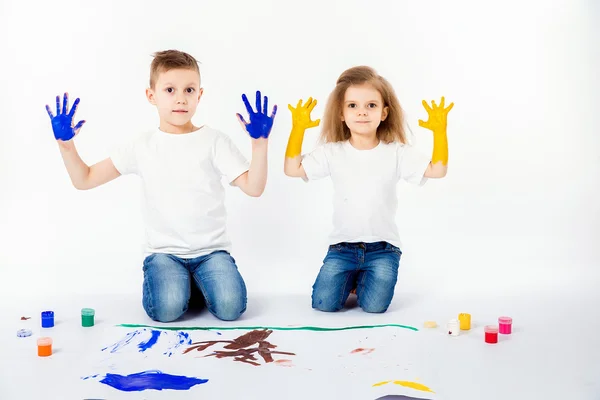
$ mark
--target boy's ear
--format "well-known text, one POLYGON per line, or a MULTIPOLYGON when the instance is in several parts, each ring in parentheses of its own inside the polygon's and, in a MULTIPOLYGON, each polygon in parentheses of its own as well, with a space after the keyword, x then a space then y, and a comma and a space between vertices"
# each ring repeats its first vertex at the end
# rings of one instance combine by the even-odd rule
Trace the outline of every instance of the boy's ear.
POLYGON ((151 88, 147 88, 146 91, 146 96, 148 100, 151 104, 156 105, 155 99, 154 96, 154 92, 151 88))
POLYGON ((199 87, 198 94, 198 101, 199 101, 203 94, 204 89, 201 87, 200 89, 199 87))

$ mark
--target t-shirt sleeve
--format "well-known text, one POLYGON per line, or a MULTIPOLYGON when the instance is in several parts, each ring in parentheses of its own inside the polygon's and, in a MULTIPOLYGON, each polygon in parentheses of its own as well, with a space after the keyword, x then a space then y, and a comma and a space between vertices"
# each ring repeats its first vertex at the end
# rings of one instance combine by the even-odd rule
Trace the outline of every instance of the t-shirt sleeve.
POLYGON ((138 174, 138 169, 137 154, 136 149, 138 141, 137 139, 129 140, 117 145, 113 148, 109 156, 113 164, 121 175, 132 174, 138 174))
POLYGON ((310 152, 302 156, 302 165, 308 180, 316 180, 324 178, 330 175, 329 164, 325 145, 320 145, 310 152))
POLYGON ((249 170, 250 163, 228 136, 224 134, 220 134, 216 141, 214 153, 215 166, 221 175, 225 177, 230 185, 236 178, 237 178, 245 172, 249 170))
POLYGON ((417 185, 423 185, 427 182, 427 178, 424 175, 431 160, 430 157, 426 156, 413 146, 409 145, 398 145, 397 160, 397 174, 398 180, 403 180, 409 183, 417 185))

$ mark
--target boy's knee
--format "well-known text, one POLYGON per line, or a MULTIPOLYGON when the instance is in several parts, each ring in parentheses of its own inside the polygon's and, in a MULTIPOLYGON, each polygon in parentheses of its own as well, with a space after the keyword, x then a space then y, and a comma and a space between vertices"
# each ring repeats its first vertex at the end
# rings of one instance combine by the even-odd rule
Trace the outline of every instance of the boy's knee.
POLYGON ((163 298, 153 299, 153 301, 148 301, 144 303, 145 310, 148 316, 155 321, 166 323, 175 321, 184 315, 188 307, 188 299, 183 292, 178 295, 174 295, 172 294, 163 298))
POLYGON ((176 321, 178 319, 185 313, 185 310, 174 308, 161 308, 154 311, 152 315, 148 315, 155 321, 165 323, 176 321))
POLYGON ((228 321, 233 321, 239 319, 246 310, 246 299, 242 296, 228 296, 222 299, 221 299, 215 304, 213 306, 211 310, 214 316, 221 320, 228 321))

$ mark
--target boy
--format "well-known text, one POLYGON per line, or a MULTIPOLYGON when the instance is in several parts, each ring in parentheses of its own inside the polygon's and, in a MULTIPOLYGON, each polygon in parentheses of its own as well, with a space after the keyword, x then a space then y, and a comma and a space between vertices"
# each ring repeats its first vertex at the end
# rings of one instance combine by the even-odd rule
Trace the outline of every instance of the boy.
POLYGON ((247 301, 245 284, 230 253, 231 244, 226 232, 226 211, 224 205, 224 188, 220 180, 224 175, 230 184, 238 187, 249 196, 258 197, 263 193, 267 178, 267 157, 268 139, 277 108, 268 117, 266 96, 262 112, 260 92, 257 92, 257 112, 253 111, 245 95, 241 96, 251 117, 248 123, 237 113, 240 124, 252 137, 252 159, 250 164, 226 135, 207 126, 195 127, 191 121, 203 93, 198 63, 191 55, 177 50, 168 50, 154 54, 150 74, 150 85, 146 92, 148 101, 156 106, 160 121, 159 127, 118 148, 106 159, 89 167, 81 159, 72 140, 86 121, 73 125, 73 117, 80 99, 76 99, 68 113, 68 96, 65 92, 61 113, 59 96, 56 100, 56 117, 46 106, 64 163, 75 188, 85 190, 104 184, 122 175, 133 173, 141 177, 144 197, 144 217, 146 228, 146 241, 143 268, 144 275, 142 304, 149 317, 160 322, 174 322, 187 311, 193 281, 202 293, 209 311, 220 320, 236 320, 245 310, 247 301))

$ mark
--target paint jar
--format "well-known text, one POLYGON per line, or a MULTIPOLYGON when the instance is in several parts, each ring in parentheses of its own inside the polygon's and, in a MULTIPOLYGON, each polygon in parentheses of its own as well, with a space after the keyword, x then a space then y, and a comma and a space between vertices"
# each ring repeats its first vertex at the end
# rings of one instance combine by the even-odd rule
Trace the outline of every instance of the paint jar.
POLYGON ((470 330, 471 326, 471 315, 467 313, 460 313, 458 317, 458 318, 460 322, 460 329, 463 330, 470 330))
POLYGON ((502 334, 511 334, 512 330, 512 318, 508 317, 501 317, 498 319, 499 327, 499 333, 502 334))
POLYGON ((458 319, 453 319, 448 322, 447 327, 448 331, 448 335, 454 336, 458 336, 460 331, 460 323, 458 319))
POLYGON ((485 326, 484 330, 485 334, 485 342, 488 343, 493 344, 498 343, 498 326, 489 325, 485 326))
POLYGON ((38 355, 38 356, 43 357, 51 356, 52 354, 52 339, 49 337, 42 337, 37 339, 38 355))
POLYGON ((41 324, 43 328, 49 328, 54 327, 54 312, 52 311, 43 311, 41 314, 41 324))
POLYGON ((90 327, 94 326, 95 310, 90 308, 83 308, 81 311, 81 321, 82 327, 90 327))

